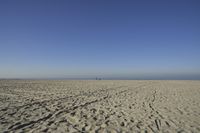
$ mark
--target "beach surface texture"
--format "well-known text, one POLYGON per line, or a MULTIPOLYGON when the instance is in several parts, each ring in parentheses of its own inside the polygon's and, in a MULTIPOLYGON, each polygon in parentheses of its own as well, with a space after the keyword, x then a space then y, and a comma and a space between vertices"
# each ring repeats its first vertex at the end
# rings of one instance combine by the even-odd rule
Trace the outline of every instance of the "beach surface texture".
POLYGON ((156 132, 154 133, 163 132, 193 132, 195 133, 200 132, 200 81, 184 80, 0 80, 0 132, 64 132, 62 133, 71 132, 77 133, 78 132, 105 133, 103 132, 116 133, 121 132, 125 133, 140 132, 156 132))

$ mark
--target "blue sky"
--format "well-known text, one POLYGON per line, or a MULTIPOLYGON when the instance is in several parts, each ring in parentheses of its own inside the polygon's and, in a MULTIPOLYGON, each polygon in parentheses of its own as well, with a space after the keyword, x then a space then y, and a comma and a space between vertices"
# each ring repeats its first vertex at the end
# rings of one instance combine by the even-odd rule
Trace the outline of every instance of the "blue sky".
POLYGON ((93 78, 97 76, 105 78, 122 79, 200 79, 200 4, 199 0, 169 0, 165 1, 157 0, 141 0, 135 1, 123 0, 109 0, 107 1, 97 0, 20 0, 0 0, 0 78, 93 78))

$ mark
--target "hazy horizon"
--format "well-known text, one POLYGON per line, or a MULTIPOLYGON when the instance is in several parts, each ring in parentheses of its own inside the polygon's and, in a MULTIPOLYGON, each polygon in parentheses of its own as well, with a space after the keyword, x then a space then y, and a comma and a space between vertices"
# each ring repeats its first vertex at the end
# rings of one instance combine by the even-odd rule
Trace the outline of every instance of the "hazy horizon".
POLYGON ((106 1, 94 1, 90 0, 66 1, 60 0, 56 1, 50 0, 46 1, 32 0, 28 1, 24 0, 15 1, 11 0, 6 1, 2 0, 0 3, 0 14, 1 18, 0 25, 0 79, 94 79, 97 77, 105 79, 200 79, 200 1, 196 0, 186 0, 180 1, 176 0, 162 1, 155 0, 149 1, 116 1, 112 0, 106 1))

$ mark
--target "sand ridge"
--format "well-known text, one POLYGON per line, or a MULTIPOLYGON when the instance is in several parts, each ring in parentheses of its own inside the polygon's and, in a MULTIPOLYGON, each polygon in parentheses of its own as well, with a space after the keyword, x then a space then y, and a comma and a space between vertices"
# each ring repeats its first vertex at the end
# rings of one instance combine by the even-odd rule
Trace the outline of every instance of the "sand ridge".
POLYGON ((13 80, 0 80, 0 131, 3 132, 95 132, 156 132, 200 132, 200 81, 174 80, 103 80, 99 81, 91 80, 13 80))

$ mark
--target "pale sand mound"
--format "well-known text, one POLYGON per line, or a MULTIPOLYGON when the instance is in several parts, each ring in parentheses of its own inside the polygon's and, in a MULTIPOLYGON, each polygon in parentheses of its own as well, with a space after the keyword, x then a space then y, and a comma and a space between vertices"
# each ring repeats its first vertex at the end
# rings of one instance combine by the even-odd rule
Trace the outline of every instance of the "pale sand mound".
POLYGON ((56 81, 34 80, 0 80, 0 132, 60 132, 124 132, 195 132, 200 132, 200 81, 146 81, 102 81, 56 81))

